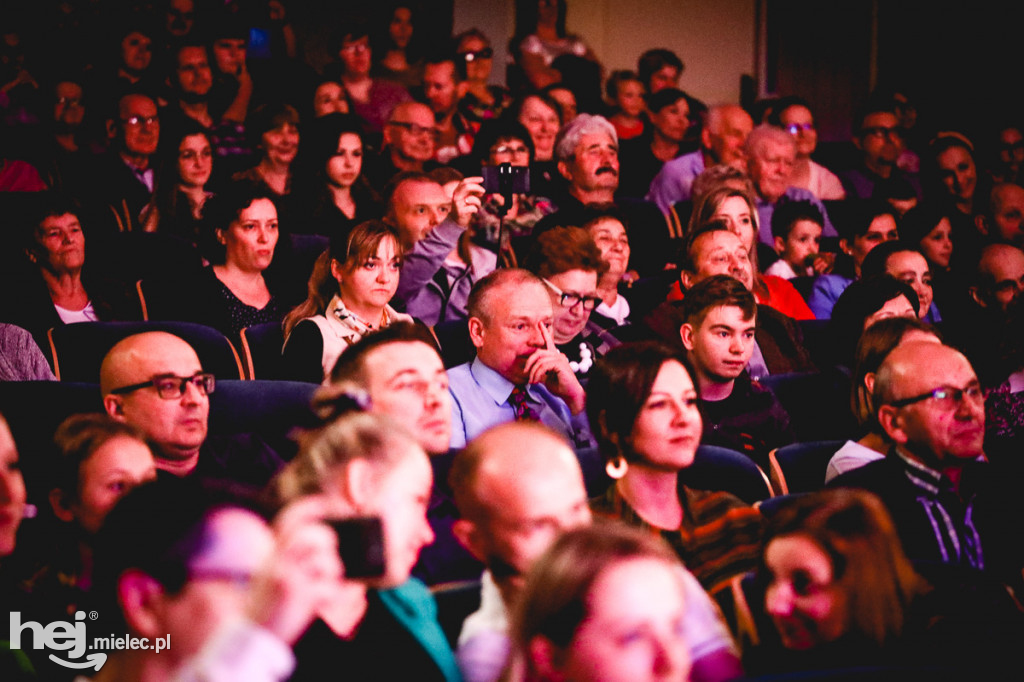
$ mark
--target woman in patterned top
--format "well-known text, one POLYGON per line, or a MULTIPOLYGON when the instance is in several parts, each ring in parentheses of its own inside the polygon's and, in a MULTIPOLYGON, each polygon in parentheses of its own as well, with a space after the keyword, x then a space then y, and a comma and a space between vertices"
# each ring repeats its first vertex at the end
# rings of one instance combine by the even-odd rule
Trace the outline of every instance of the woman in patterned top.
POLYGON ((616 480, 603 497, 591 501, 595 514, 619 518, 665 538, 702 585, 712 594, 727 584, 730 578, 754 568, 759 556, 761 519, 758 511, 727 492, 693 490, 681 482, 680 474, 693 463, 702 433, 702 419, 698 408, 696 388, 678 353, 656 341, 622 345, 609 351, 593 368, 587 390, 587 414, 610 477, 616 480))
POLYGON ((372 220, 359 224, 344 238, 338 235, 332 237, 330 247, 318 258, 309 281, 307 299, 287 315, 284 321, 285 346, 284 359, 286 378, 320 383, 329 377, 337 358, 343 350, 367 334, 385 327, 399 320, 412 321, 411 316, 395 311, 388 303, 396 293, 403 254, 401 243, 392 228, 380 221, 372 220))

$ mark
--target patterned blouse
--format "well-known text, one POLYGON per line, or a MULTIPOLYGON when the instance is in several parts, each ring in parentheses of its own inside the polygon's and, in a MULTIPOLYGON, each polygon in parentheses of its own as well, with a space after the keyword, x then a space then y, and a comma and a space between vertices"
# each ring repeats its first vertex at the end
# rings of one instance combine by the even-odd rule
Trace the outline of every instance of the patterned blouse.
POLYGON ((618 519, 665 539, 690 571, 711 595, 728 585, 731 578, 756 568, 760 554, 761 529, 761 512, 728 493, 719 491, 697 491, 684 486, 679 487, 683 518, 680 528, 675 530, 657 528, 643 519, 620 494, 618 486, 612 485, 603 496, 591 500, 591 508, 596 516, 618 519))

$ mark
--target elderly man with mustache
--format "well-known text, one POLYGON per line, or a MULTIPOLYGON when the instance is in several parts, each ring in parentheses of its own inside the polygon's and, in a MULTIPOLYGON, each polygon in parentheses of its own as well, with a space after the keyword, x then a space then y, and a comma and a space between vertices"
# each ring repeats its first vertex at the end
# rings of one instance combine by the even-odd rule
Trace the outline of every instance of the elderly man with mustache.
POLYGON ((559 210, 538 222, 534 229, 534 236, 553 226, 582 225, 592 214, 586 210, 586 206, 614 204, 624 216, 632 251, 629 269, 644 275, 652 275, 663 270, 669 252, 667 222, 653 202, 625 197, 615 197, 619 184, 619 166, 618 141, 613 125, 604 117, 582 113, 562 127, 556 139, 555 152, 559 171, 567 183, 566 191, 555 200, 559 210))

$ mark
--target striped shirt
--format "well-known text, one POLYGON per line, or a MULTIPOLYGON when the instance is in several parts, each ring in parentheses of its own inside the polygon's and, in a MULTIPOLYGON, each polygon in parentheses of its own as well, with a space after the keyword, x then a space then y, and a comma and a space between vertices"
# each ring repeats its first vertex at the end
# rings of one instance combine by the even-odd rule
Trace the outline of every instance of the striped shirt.
POLYGON ((762 529, 760 512, 729 493, 718 491, 699 491, 680 486, 679 491, 683 514, 681 526, 673 530, 658 528, 645 521, 620 494, 617 486, 613 485, 600 497, 591 500, 592 511, 599 517, 620 519, 630 525, 641 528, 665 539, 678 555, 686 567, 709 593, 713 594, 735 576, 754 569, 758 562, 762 529))

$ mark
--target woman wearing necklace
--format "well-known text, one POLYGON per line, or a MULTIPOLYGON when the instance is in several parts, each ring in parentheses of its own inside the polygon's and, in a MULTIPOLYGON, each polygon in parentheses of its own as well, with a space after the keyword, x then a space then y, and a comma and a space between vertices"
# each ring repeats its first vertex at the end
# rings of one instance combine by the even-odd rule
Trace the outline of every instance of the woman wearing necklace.
POLYGON ((397 290, 403 252, 400 242, 392 229, 381 221, 372 220, 359 224, 344 238, 334 236, 327 251, 317 260, 309 282, 307 299, 286 316, 284 322, 285 345, 283 352, 286 378, 321 383, 328 377, 338 357, 344 349, 364 336, 398 321, 412 321, 411 317, 396 311, 388 305, 397 290))
POLYGON ((570 366, 582 384, 596 360, 621 342, 590 320, 591 313, 601 300, 598 294, 598 280, 608 266, 602 259, 600 251, 588 233, 580 227, 554 227, 537 236, 534 246, 524 265, 542 279, 549 290, 554 314, 552 333, 556 346, 569 360, 570 366))

